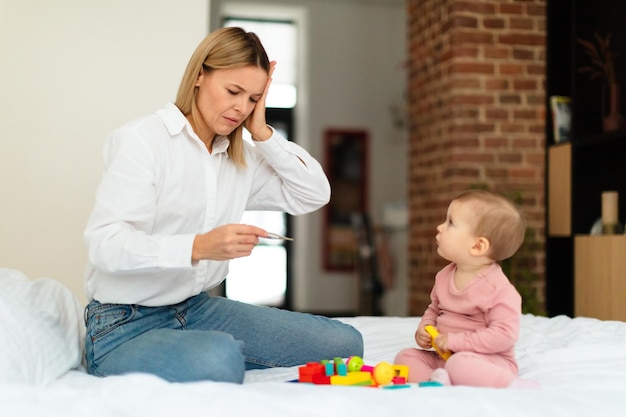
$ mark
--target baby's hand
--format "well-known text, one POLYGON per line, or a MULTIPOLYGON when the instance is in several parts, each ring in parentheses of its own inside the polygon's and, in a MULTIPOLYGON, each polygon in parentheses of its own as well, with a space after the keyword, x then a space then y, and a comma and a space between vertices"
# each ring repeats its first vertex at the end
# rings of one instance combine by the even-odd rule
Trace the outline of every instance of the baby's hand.
POLYGON ((415 334, 415 339, 418 346, 424 349, 429 349, 432 347, 431 342, 431 338, 424 328, 420 326, 417 330, 415 334))
POLYGON ((435 342, 440 349, 440 350, 444 352, 448 352, 449 351, 448 346, 448 335, 449 334, 445 333, 443 334, 439 334, 435 340, 435 342))

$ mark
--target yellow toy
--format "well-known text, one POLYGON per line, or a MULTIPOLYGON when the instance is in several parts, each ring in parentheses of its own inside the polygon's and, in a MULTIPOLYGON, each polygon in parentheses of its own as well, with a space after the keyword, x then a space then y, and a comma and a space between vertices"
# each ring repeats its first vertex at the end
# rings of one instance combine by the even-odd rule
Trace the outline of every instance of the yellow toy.
POLYGON ((431 343, 436 352, 445 360, 446 360, 451 356, 451 352, 444 352, 436 345, 435 340, 435 339, 439 334, 436 328, 431 325, 426 325, 424 328, 426 331, 431 337, 431 343))

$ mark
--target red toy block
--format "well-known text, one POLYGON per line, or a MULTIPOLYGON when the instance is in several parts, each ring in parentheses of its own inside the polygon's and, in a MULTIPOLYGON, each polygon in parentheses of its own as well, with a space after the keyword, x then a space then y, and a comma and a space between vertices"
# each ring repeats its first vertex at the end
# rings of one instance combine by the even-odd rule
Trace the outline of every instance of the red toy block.
POLYGON ((394 376, 392 380, 392 384, 397 385, 403 385, 407 384, 407 380, 406 377, 400 376, 394 376))
POLYGON ((331 384, 331 376, 327 376, 324 374, 315 374, 312 376, 312 380, 313 384, 322 385, 327 385, 331 384))
POLYGON ((298 368, 299 374, 299 382, 313 382, 313 377, 316 375, 324 375, 324 366, 320 363, 314 362, 310 362, 305 365, 298 368))

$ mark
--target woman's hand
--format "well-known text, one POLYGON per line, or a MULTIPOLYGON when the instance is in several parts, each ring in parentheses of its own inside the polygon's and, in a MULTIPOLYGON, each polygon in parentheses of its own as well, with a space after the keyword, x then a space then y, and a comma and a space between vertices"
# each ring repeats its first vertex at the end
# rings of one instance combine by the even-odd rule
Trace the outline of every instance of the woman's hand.
POLYGON ((261 228, 255 226, 240 224, 230 224, 218 227, 204 234, 196 235, 193 243, 192 254, 192 262, 196 262, 203 259, 217 260, 222 261, 242 257, 249 256, 252 250, 258 243, 259 237, 267 237, 267 231, 261 228))
POLYGON ((250 116, 244 121, 244 126, 251 134, 253 140, 258 141, 264 141, 270 138, 272 134, 272 130, 267 126, 266 119, 266 99, 272 79, 272 75, 275 68, 276 62, 272 61, 270 64, 270 69, 267 82, 263 94, 256 104, 254 109, 250 116))

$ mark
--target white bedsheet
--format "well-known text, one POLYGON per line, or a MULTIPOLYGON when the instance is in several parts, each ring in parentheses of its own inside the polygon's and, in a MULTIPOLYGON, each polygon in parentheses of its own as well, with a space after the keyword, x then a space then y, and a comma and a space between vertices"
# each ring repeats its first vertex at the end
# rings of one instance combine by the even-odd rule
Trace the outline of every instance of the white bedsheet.
MULTIPOLYGON (((522 333, 517 349, 521 377, 540 383, 541 389, 495 389, 460 387, 409 388, 390 390, 362 387, 325 386, 284 382, 297 378, 297 368, 248 371, 244 385, 208 382, 187 384, 171 384, 152 376, 136 374, 102 379, 90 376, 80 371, 72 371, 46 387, 18 384, 0 384, 0 416, 15 416, 201 416, 401 416, 405 415, 434 417, 457 416, 507 417, 512 416, 626 416, 626 323, 563 317, 549 318, 526 315, 522 321, 522 333)), ((356 317, 343 319, 361 329, 365 342, 365 363, 373 365, 381 361, 392 362, 395 354, 401 348, 414 345, 412 336, 419 318, 356 317)))

